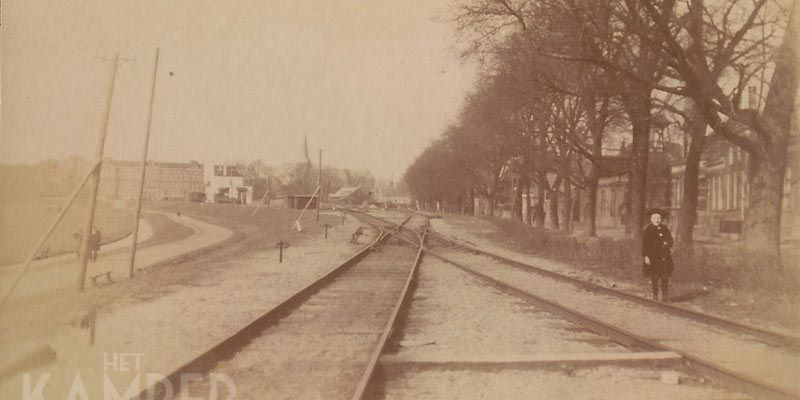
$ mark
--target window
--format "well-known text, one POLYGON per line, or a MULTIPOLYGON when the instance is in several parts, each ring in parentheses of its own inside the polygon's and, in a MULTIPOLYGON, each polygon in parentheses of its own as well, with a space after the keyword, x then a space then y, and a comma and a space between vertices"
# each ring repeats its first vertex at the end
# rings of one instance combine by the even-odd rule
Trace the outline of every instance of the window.
POLYGON ((616 211, 615 213, 616 207, 616 195, 615 190, 611 189, 611 200, 610 215, 615 218, 616 211))
POLYGON ((606 191, 604 190, 600 192, 602 193, 601 194, 600 211, 601 215, 606 213, 606 191))
POLYGON ((743 208, 747 208, 749 199, 749 189, 748 176, 746 172, 741 172, 742 178, 742 189, 743 195, 742 197, 743 201, 743 205, 742 203, 743 208))
POLYGON ((751 109, 755 110, 759 109, 759 101, 758 96, 757 87, 753 85, 752 85, 748 87, 748 107, 751 109))
POLYGON ((723 178, 724 184, 724 198, 723 209, 726 210, 730 209, 731 200, 730 191, 731 193, 730 174, 726 174, 723 178))
POLYGON ((714 192, 713 188, 714 184, 714 178, 712 177, 713 178, 709 178, 708 185, 708 208, 709 210, 713 210, 715 208, 714 204, 714 192))
POLYGON ((792 165, 788 165, 785 172, 784 181, 784 197, 783 199, 784 209, 791 209, 791 202, 792 198, 791 194, 792 184, 791 186, 792 174, 792 165))
POLYGON ((742 197, 741 179, 742 175, 740 171, 735 174, 735 183, 734 204, 734 208, 737 209, 739 208, 742 202, 741 195, 742 197))

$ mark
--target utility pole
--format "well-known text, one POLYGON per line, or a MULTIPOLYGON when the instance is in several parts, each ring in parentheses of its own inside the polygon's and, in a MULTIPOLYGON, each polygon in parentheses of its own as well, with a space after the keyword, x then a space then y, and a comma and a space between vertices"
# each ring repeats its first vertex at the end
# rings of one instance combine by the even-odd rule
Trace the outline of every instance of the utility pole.
POLYGON ((122 196, 120 192, 122 169, 122 165, 124 158, 125 147, 126 131, 126 125, 123 120, 123 128, 122 143, 120 151, 120 158, 115 168, 115 190, 117 214, 117 220, 121 219, 121 210, 123 203, 122 196))
POLYGON ((141 212, 143 193, 146 175, 146 167, 150 133, 151 133, 152 117, 154 105, 154 99, 156 87, 160 48, 156 48, 150 100, 150 105, 146 133, 143 149, 139 188, 136 205, 136 210, 133 222, 130 251, 129 264, 129 278, 133 278, 137 244, 139 223, 141 212))
POLYGON ((321 196, 321 185, 322 163, 322 148, 319 151, 319 167, 317 185, 317 212, 316 219, 318 222, 320 218, 321 196))
POLYGON ((89 206, 88 216, 84 225, 83 234, 80 250, 80 269, 78 279, 78 287, 80 291, 84 291, 89 251, 89 243, 93 225, 100 177, 101 173, 104 148, 112 104, 114 88, 116 79, 119 60, 119 56, 117 53, 114 58, 114 65, 112 69, 112 80, 109 90, 104 125, 97 142, 96 151, 96 162, 98 164, 90 183, 89 206))

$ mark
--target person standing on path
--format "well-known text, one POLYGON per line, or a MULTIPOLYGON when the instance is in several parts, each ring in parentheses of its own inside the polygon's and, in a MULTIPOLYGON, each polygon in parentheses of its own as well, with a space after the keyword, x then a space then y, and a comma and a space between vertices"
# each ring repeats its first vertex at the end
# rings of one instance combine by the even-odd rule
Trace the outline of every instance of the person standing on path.
POLYGON ((83 235, 82 234, 82 228, 79 227, 73 234, 73 239, 74 241, 76 258, 80 258, 80 255, 82 239, 83 235))
POLYGON ((644 260, 643 270, 646 276, 649 275, 651 279, 651 285, 654 300, 658 300, 659 285, 661 289, 661 301, 669 301, 668 288, 668 278, 672 274, 674 267, 671 255, 671 248, 673 244, 673 238, 670 231, 666 226, 661 224, 662 220, 661 211, 653 210, 650 216, 650 223, 644 230, 643 234, 642 253, 644 260))
POLYGON ((89 244, 90 250, 90 257, 91 261, 96 261, 98 252, 100 248, 101 234, 99 230, 94 226, 92 228, 92 232, 90 236, 89 244))

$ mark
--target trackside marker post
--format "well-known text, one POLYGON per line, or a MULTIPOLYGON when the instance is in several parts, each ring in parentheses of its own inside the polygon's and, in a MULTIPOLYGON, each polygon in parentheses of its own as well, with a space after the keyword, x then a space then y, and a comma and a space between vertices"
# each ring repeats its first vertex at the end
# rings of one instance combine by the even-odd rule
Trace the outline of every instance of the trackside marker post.
POLYGON ((283 255, 283 249, 289 247, 289 243, 288 242, 280 241, 276 244, 276 246, 279 250, 279 263, 282 263, 283 255))
POLYGON ((325 229, 325 239, 329 238, 328 237, 328 229, 333 226, 332 225, 327 223, 323 225, 325 229))

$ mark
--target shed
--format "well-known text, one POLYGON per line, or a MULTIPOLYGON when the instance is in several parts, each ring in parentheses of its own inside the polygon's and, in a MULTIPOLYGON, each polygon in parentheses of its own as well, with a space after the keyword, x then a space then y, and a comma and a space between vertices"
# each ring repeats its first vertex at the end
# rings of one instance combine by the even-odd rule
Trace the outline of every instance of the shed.
POLYGON ((313 195, 288 195, 287 198, 287 206, 291 208, 301 209, 305 208, 308 203, 308 209, 316 209, 317 205, 317 197, 313 195))

